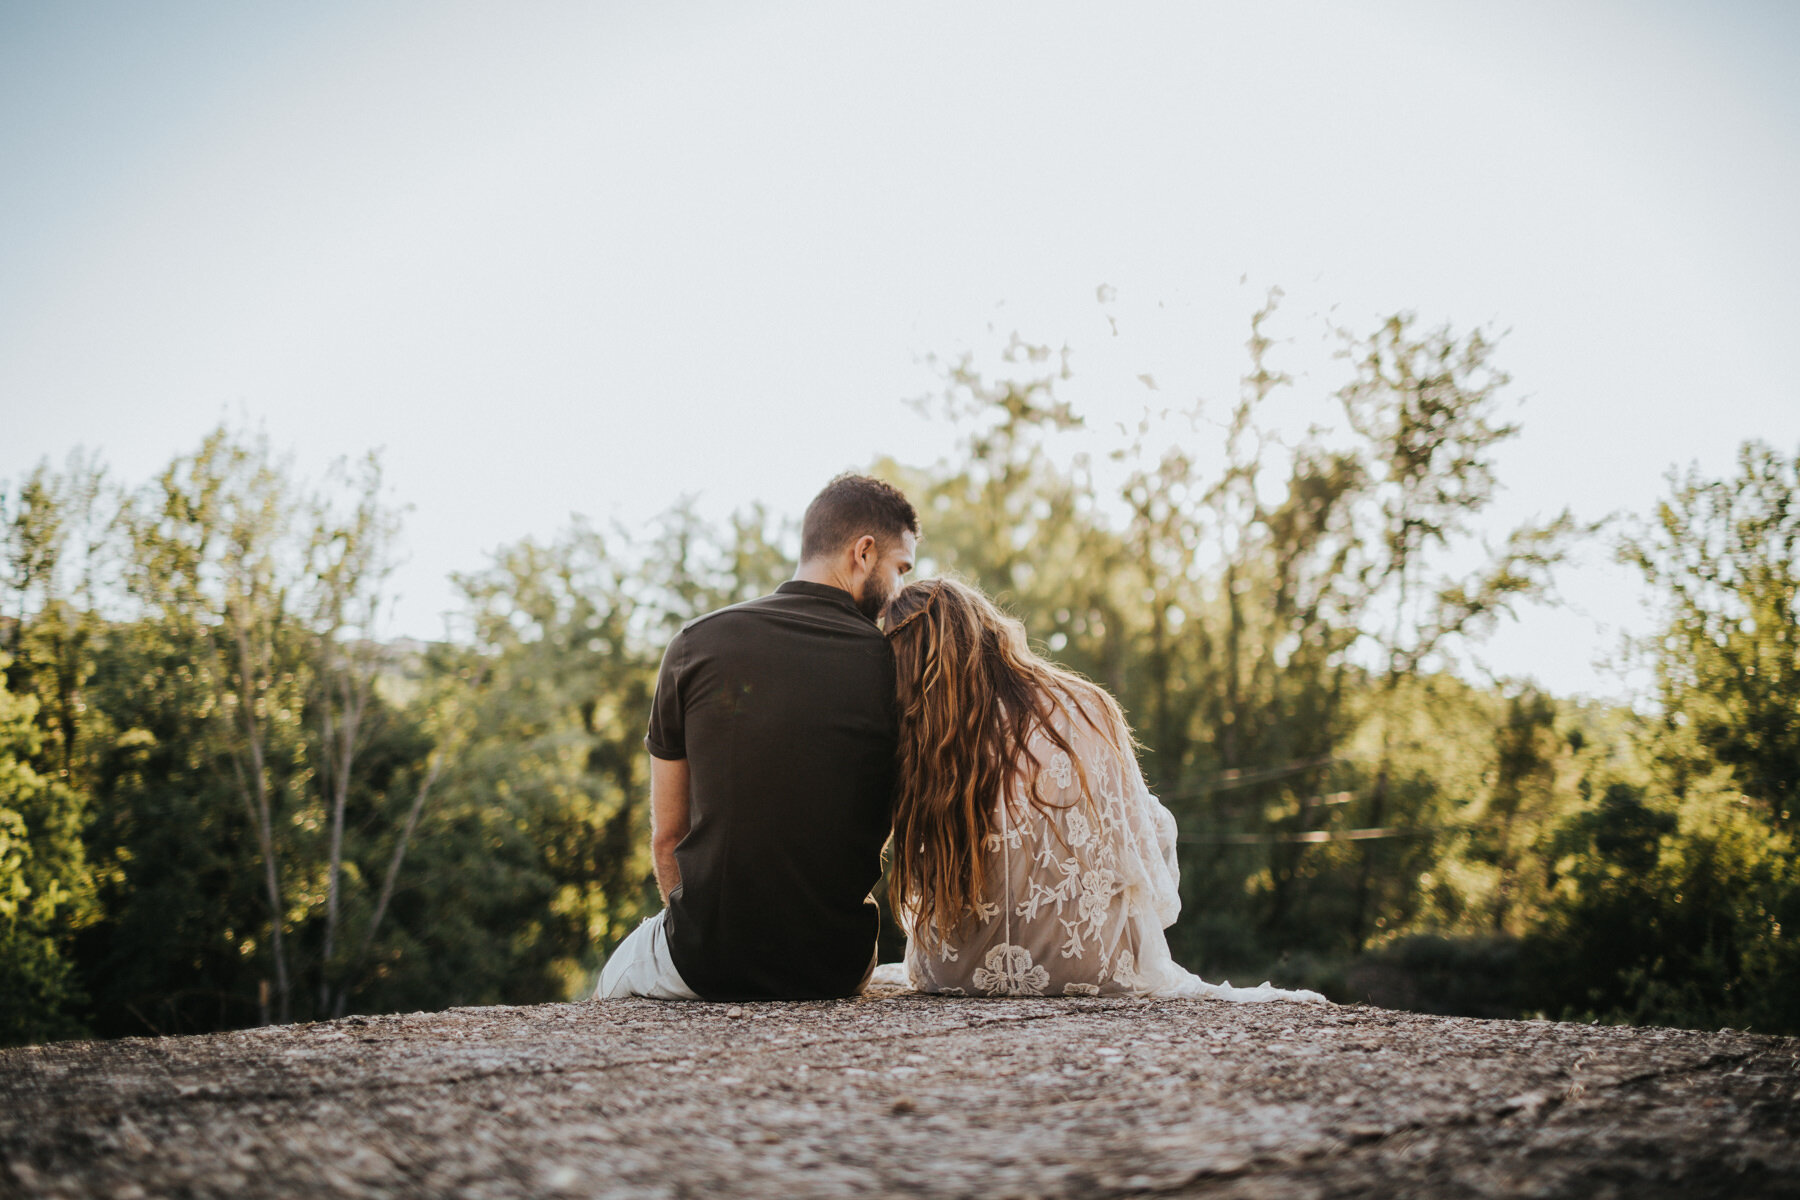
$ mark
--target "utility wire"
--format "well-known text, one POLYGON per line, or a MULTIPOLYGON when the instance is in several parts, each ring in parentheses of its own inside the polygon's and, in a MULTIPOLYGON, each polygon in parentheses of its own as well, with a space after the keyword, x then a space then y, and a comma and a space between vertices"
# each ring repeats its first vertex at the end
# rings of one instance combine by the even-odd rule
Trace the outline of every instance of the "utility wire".
POLYGON ((1376 840, 1392 838, 1426 837, 1465 832, 1493 825, 1495 820, 1436 827, 1381 827, 1338 830, 1309 831, 1292 834, 1267 834, 1235 833, 1210 836, 1181 836, 1179 842, 1190 844, 1261 845, 1288 844, 1318 844, 1330 842, 1376 840))
POLYGON ((1250 770, 1242 769, 1227 770, 1212 777, 1198 792, 1161 797, 1165 802, 1203 799, 1210 794, 1248 786, 1308 770, 1350 760, 1328 754, 1310 759, 1300 760, 1277 766, 1250 770))

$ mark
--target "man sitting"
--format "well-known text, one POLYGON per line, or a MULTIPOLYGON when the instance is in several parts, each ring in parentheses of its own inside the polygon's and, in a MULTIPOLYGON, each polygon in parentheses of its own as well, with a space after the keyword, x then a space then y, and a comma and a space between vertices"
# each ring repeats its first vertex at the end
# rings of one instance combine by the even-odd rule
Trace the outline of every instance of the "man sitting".
POLYGON ((838 998, 861 991, 874 964, 879 917, 870 893, 881 875, 880 852, 889 834, 896 755, 895 681, 892 655, 876 621, 913 563, 919 529, 915 509, 897 489, 872 478, 846 474, 831 481, 804 513, 800 567, 774 594, 709 613, 686 624, 665 649, 645 741, 651 755, 652 841, 656 878, 665 906, 624 940, 608 959, 595 996, 722 1000, 838 998))

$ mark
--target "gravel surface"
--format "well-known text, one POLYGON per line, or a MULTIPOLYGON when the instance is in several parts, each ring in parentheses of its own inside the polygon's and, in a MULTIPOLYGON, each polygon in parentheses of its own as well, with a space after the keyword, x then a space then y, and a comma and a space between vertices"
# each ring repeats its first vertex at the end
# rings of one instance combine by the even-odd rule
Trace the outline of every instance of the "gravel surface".
POLYGON ((836 1197, 840 1196, 1595 1197, 1800 1196, 1800 1038, 1432 1017, 1367 1007, 1105 999, 961 1000, 881 990, 848 1002, 735 1005, 630 1001, 371 1017, 197 1037, 68 1043, 0 1052, 0 1196, 143 1197, 836 1197))

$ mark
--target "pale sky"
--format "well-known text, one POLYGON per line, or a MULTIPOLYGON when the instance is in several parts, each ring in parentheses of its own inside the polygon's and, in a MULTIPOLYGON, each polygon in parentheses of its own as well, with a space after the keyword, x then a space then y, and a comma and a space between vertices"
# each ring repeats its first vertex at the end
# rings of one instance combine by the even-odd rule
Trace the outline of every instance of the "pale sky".
MULTIPOLYGON (((1067 448, 1108 449, 1110 426, 1153 404, 1230 401, 1249 314, 1271 285, 1289 293, 1279 331, 1309 419, 1331 419, 1325 319, 1366 328, 1390 311, 1508 332, 1499 355, 1526 431, 1501 459, 1506 490, 1489 530, 1569 505, 1585 517, 1650 508, 1675 462, 1722 474, 1745 437, 1800 449, 1800 396, 1791 377, 1800 309, 1800 5, 1788 3, 702 4, 38 4, 0 3, 0 481, 85 444, 126 480, 143 480, 222 419, 264 430, 307 471, 377 446, 396 502, 410 506, 396 632, 441 635, 450 570, 477 568, 499 543, 555 533, 575 512, 637 528, 686 493, 715 515, 755 500, 794 516, 825 477, 884 453, 923 463, 947 451, 951 435, 900 403, 931 388, 925 355, 988 354, 1010 333, 1071 347, 1074 398, 1094 428, 1067 448)), ((1594 663, 1645 621, 1636 583, 1596 547, 1562 578, 1568 609, 1530 613, 1481 652, 1489 669, 1568 691, 1618 695, 1622 683, 1594 663)))

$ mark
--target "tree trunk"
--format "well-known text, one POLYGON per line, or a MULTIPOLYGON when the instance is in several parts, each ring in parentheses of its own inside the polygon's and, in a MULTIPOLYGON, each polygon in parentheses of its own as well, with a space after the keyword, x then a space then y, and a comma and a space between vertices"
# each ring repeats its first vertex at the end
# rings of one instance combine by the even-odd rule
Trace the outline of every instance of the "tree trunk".
POLYGON ((345 1008, 352 977, 370 950, 390 902, 410 839, 415 830, 428 795, 441 770, 445 756, 441 750, 432 752, 426 776, 415 795, 386 872, 376 905, 358 948, 340 983, 334 1011, 341 1015, 345 1008))
POLYGON ((326 919, 320 966, 320 1011, 323 1015, 331 1010, 332 967, 339 921, 345 814, 361 722, 366 704, 366 694, 363 688, 345 674, 336 681, 342 689, 344 713, 342 722, 333 723, 332 681, 329 670, 323 688, 322 720, 331 813, 328 858, 326 919))
POLYGON ((286 961, 283 934, 284 913, 273 833, 273 820, 267 785, 263 732, 255 711, 257 689, 253 682, 257 677, 246 633, 240 624, 236 630, 240 686, 239 698, 246 748, 250 761, 247 781, 240 766, 240 788, 255 827, 264 867, 264 881, 271 912, 270 943, 276 975, 277 1022, 285 1024, 291 1019, 291 990, 286 961))

